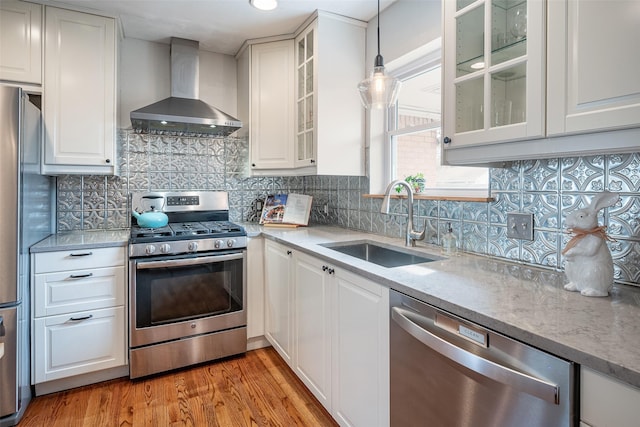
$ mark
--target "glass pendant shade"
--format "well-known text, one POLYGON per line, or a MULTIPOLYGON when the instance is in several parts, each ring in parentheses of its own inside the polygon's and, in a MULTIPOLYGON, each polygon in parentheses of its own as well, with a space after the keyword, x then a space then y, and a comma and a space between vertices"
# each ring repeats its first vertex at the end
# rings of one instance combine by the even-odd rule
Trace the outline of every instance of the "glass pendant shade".
POLYGON ((386 75, 384 66, 376 66, 370 76, 359 83, 358 87, 362 102, 365 108, 375 109, 388 108, 394 106, 397 100, 401 83, 399 80, 391 76, 386 75))

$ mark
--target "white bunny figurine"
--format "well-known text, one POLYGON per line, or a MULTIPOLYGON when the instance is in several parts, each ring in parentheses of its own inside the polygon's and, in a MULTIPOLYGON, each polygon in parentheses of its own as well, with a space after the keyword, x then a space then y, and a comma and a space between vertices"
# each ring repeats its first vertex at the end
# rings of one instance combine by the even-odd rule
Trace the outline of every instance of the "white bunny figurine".
POLYGON ((618 194, 605 191, 594 196, 589 206, 570 212, 567 216, 565 222, 567 229, 575 235, 568 243, 562 253, 565 257, 565 273, 570 282, 563 287, 569 291, 578 291, 585 296, 607 296, 613 284, 613 261, 606 241, 611 239, 605 233, 606 226, 598 226, 597 214, 600 209, 614 205, 619 199, 618 194))

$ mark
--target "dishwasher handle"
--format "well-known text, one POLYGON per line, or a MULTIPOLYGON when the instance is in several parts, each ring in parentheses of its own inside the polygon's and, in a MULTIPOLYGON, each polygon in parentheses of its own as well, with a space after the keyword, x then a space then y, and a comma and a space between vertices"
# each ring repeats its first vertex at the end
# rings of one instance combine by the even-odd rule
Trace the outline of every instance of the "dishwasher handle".
POLYGON ((409 318, 412 317, 419 317, 427 319, 417 314, 398 307, 392 307, 391 317, 402 329, 427 346, 441 355, 483 376, 521 391, 537 397, 555 405, 559 405, 559 389, 557 385, 545 381, 488 360, 457 346, 425 329, 409 318))

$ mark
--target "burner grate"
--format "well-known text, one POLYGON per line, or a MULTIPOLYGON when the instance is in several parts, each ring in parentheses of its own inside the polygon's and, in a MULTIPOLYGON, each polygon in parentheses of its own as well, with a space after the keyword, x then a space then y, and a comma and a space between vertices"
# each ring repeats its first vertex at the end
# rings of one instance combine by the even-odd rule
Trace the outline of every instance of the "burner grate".
POLYGON ((210 234, 210 230, 205 226, 201 223, 197 222, 186 222, 184 223, 178 223, 170 225, 176 236, 186 236, 205 235, 210 234))
POLYGON ((172 229, 168 226, 157 228, 144 228, 137 226, 131 227, 131 234, 132 238, 155 238, 173 236, 174 234, 172 229))

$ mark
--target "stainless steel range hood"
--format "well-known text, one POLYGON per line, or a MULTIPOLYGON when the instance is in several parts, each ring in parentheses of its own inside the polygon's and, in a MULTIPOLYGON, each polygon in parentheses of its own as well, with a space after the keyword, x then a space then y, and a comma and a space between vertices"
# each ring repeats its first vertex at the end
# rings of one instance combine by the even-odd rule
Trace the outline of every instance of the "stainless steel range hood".
POLYGON ((130 113, 131 122, 134 130, 143 132, 158 131, 174 133, 201 134, 216 136, 228 136, 243 126, 242 122, 218 109, 198 99, 199 91, 199 60, 198 56, 199 42, 176 38, 171 38, 171 97, 141 108, 130 113))

